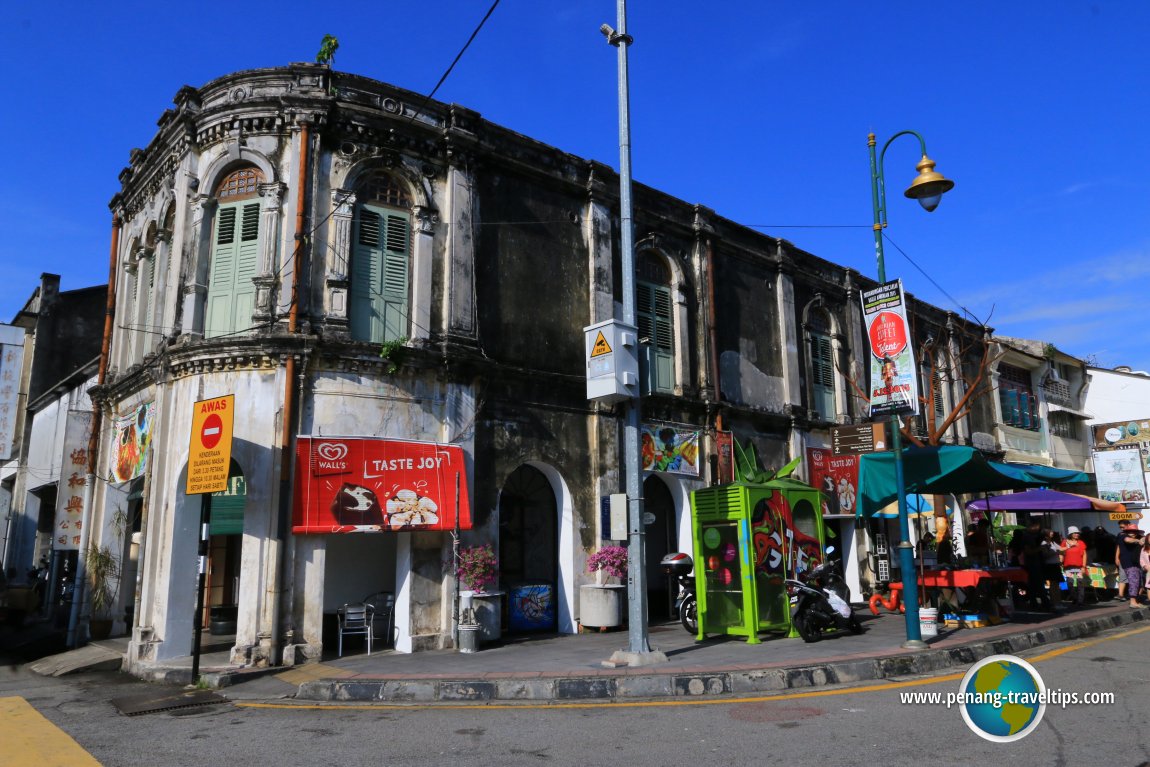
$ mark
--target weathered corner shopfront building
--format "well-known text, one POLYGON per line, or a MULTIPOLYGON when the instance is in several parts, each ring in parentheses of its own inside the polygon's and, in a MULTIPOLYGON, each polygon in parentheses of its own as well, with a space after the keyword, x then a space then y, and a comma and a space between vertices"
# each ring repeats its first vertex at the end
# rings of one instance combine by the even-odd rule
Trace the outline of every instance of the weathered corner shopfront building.
MULTIPOLYGON (((575 631, 586 558, 608 537, 601 500, 621 490, 620 413, 587 401, 582 327, 621 316, 617 176, 609 169, 515 134, 458 105, 439 104, 383 83, 309 64, 229 74, 200 88, 182 87, 147 148, 134 151, 112 204, 116 313, 107 380, 92 393, 104 411, 99 489, 93 511, 102 530, 120 507, 138 534, 138 588, 120 613, 130 637, 129 666, 138 668, 191 653, 200 498, 184 494, 193 408, 201 400, 233 393, 236 404, 229 489, 213 498, 208 604, 235 635, 232 660, 252 664, 298 663, 321 656, 334 610, 383 591, 395 596, 395 647, 408 651, 449 646, 455 585, 450 564, 458 477, 461 543, 495 545, 502 585, 546 583, 553 597, 553 630, 575 631), (412 450, 411 471, 389 481, 372 461, 397 462, 412 450), (450 464, 453 474, 418 475, 418 459, 430 456, 450 464)), ((845 376, 865 348, 858 306, 859 275, 652 189, 636 188, 637 282, 644 425, 645 504, 656 520, 646 529, 653 619, 669 608, 670 584, 656 573, 663 552, 690 549, 689 492, 729 475, 729 440, 751 441, 769 467, 829 442, 829 429, 862 413, 845 376)))

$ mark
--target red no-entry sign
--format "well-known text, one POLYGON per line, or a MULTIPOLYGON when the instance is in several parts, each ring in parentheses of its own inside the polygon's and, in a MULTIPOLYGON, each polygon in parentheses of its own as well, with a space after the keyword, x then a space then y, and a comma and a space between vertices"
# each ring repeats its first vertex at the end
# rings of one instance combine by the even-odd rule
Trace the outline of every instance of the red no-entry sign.
POLYGON ((222 436, 223 428, 223 424, 222 420, 218 414, 212 413, 205 419, 201 429, 201 443, 205 449, 214 449, 219 442, 222 436))

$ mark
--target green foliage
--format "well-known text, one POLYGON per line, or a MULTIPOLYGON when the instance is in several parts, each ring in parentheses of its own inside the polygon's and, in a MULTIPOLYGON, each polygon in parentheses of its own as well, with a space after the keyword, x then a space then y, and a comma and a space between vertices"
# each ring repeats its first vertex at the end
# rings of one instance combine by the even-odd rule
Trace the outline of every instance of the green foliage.
POLYGON ((383 343, 381 348, 380 357, 389 363, 385 371, 389 374, 393 374, 397 372, 402 362, 402 354, 408 340, 407 338, 401 338, 383 343))
POLYGON ((463 548, 459 552, 456 572, 461 582, 473 591, 484 592, 488 586, 494 586, 498 581, 498 560, 491 544, 480 546, 475 546, 463 548))
POLYGON ((120 560, 109 547, 92 544, 87 551, 85 561, 88 580, 91 588, 90 595, 93 617, 105 619, 109 618, 117 597, 120 578, 120 560))
POLYGON ((741 447, 737 441, 733 439, 733 444, 735 456, 735 476, 737 481, 753 484, 764 484, 776 478, 782 479, 790 476, 801 462, 799 458, 794 459, 781 469, 777 471, 761 469, 753 443, 749 439, 746 448, 741 447))
POLYGON ((321 42, 321 46, 316 56, 316 63, 334 66, 334 56, 339 47, 339 43, 337 38, 329 34, 325 34, 321 42))

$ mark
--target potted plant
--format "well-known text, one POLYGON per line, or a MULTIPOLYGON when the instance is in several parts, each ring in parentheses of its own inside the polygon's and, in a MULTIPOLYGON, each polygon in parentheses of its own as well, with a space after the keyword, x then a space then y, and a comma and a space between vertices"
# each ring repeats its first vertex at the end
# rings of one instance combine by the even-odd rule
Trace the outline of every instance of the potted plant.
POLYGON ((456 571, 462 585, 477 594, 483 594, 487 592, 488 587, 494 587, 498 581, 498 561, 492 545, 487 544, 480 546, 463 547, 459 552, 456 571))
POLYGON ((499 639, 502 633, 501 618, 501 593, 495 589, 498 583, 498 558, 491 543, 486 545, 464 547, 459 550, 456 561, 456 573, 463 588, 459 593, 465 603, 469 601, 474 611, 474 617, 480 628, 480 639, 486 641, 499 639))
POLYGON ((111 634, 113 623, 112 613, 118 593, 118 586, 120 578, 120 560, 108 546, 99 546, 93 542, 88 548, 85 559, 91 606, 90 632, 93 639, 106 639, 111 634))
MULTIPOLYGON (((623 623, 623 608, 626 586, 618 582, 605 583, 601 582, 582 586, 580 590, 580 623, 585 626, 599 627, 601 629, 619 626, 623 623)), ((592 573, 599 573, 620 582, 626 578, 628 570, 628 552, 626 548, 618 545, 608 545, 591 555, 587 561, 587 572, 592 573)))

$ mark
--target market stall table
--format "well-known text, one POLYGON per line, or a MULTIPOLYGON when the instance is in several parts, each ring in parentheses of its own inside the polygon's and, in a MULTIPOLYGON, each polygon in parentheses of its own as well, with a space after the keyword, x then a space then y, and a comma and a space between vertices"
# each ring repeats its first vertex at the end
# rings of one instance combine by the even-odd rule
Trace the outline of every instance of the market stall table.
MULTIPOLYGON (((1022 568, 972 569, 953 570, 935 569, 925 570, 917 576, 920 587, 935 589, 963 590, 968 602, 972 603, 988 595, 990 585, 995 582, 1008 583, 1025 583, 1027 579, 1027 572, 1022 568)), ((902 582, 891 582, 889 586, 891 593, 890 597, 885 599, 879 593, 871 597, 869 604, 872 613, 878 615, 879 603, 893 611, 900 608, 902 582)))

